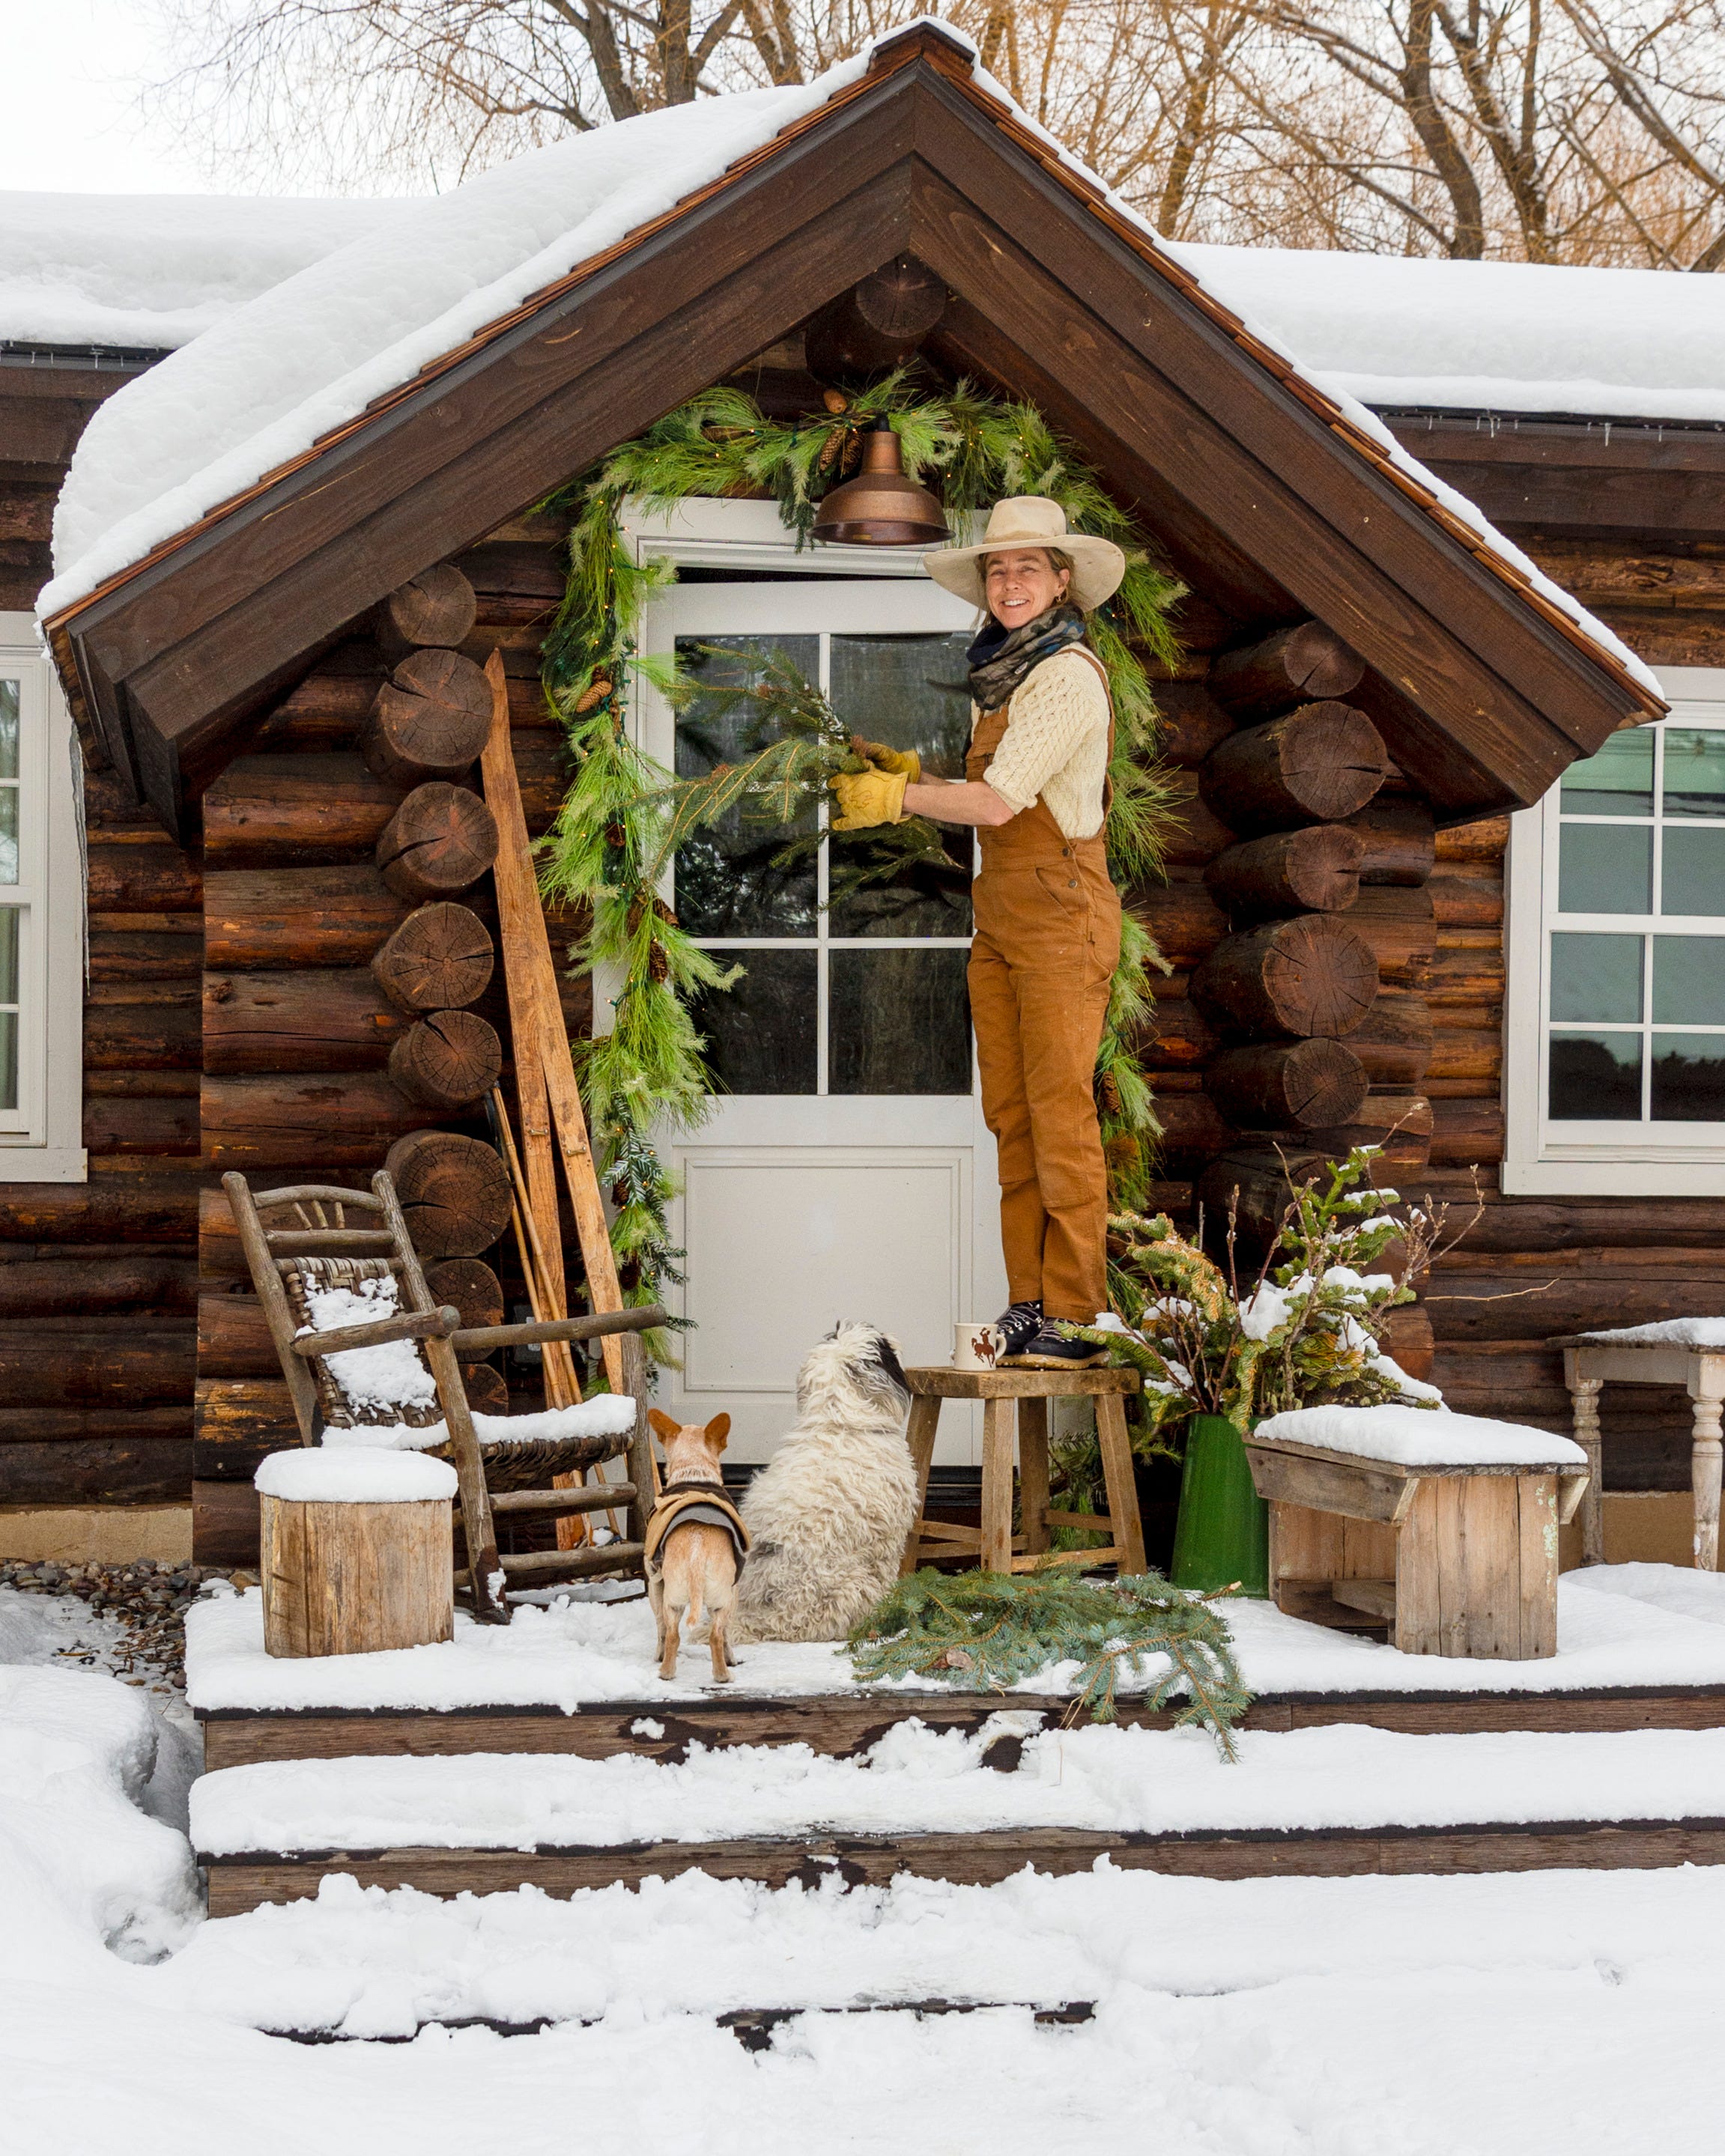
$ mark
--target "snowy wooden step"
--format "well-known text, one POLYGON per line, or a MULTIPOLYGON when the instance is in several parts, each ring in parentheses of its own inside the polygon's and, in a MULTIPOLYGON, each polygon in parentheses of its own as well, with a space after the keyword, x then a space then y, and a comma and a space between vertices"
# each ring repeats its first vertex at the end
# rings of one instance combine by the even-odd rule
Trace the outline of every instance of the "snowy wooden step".
MULTIPOLYGON (((744 1647, 734 1684, 718 1689, 688 1679, 662 1685, 654 1675, 651 1619, 641 1600, 519 1608, 508 1628, 477 1626, 458 1611, 452 1642, 404 1652, 282 1662, 265 1656, 256 1593, 200 1604, 188 1622, 187 1695, 203 1726, 209 1766, 356 1754, 517 1753, 599 1758, 622 1752, 675 1760, 692 1744, 801 1743, 839 1756, 865 1749, 896 1722, 916 1716, 938 1726, 976 1731, 1003 1702, 935 1685, 860 1686, 842 1652, 821 1645, 744 1647)), ((1273 1731, 1354 1722, 1411 1733, 1725 1727, 1725 1577, 1630 1565, 1567 1575, 1560 1584, 1558 1655, 1530 1665, 1414 1656, 1246 1601, 1230 1607, 1244 1678, 1256 1697, 1245 1726, 1273 1731)), ((1053 1669, 1011 1696, 1010 1703, 1061 1712, 1070 1703, 1070 1672, 1053 1669)), ((1131 1696, 1135 1680, 1123 1686, 1122 1723, 1166 1725, 1131 1696)))
POLYGON ((1725 1731, 1418 1738, 1358 1727, 1242 1734, 1234 1763, 1202 1734, 1101 1727, 1040 1729, 1040 1717, 1009 1712, 969 1737, 901 1723, 859 1760, 825 1758, 796 1747, 741 1748, 668 1767, 634 1756, 598 1760, 507 1755, 299 1761, 219 1770, 193 1785, 190 1827, 215 1914, 308 1895, 327 1872, 447 1895, 534 1884, 553 1894, 696 1870, 778 1884, 835 1867, 846 1879, 880 1883, 901 1871, 968 1882, 999 1880, 1021 1869, 1083 1871, 1103 1854, 1121 1866, 1216 1876, 1646 1866, 1725 1861, 1725 1731))

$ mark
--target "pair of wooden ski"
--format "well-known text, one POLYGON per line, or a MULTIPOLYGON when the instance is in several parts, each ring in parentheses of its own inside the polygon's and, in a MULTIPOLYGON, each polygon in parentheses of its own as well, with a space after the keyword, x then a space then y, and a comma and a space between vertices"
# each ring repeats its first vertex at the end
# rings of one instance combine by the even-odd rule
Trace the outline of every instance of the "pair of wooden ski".
MULTIPOLYGON (((494 870, 504 971, 512 1036, 521 1137, 518 1158, 501 1091, 495 1102, 512 1178, 526 1203, 516 1204, 520 1245, 535 1317, 557 1318, 568 1314, 556 1170, 560 1156, 574 1217, 592 1309, 599 1314, 624 1306, 558 992, 557 978, 534 868, 510 736, 507 685, 501 654, 494 649, 485 668, 492 698, 491 726, 480 760, 485 797, 497 825, 499 843, 494 870)), ((642 1400, 644 1368, 639 1334, 608 1334, 601 1342, 611 1391, 642 1400)), ((543 1352, 547 1406, 572 1404, 582 1396, 572 1353, 566 1343, 550 1343, 543 1352)), ((559 1547, 572 1547, 586 1536, 583 1517, 558 1521, 559 1547)), ((559 1476, 559 1486, 579 1478, 559 1476)))

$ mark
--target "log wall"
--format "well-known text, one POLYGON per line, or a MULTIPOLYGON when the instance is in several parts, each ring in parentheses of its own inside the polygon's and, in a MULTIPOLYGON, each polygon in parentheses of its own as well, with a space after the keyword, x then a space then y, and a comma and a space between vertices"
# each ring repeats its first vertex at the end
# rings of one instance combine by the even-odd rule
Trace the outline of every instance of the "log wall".
MULTIPOLYGON (((250 1479, 263 1454, 297 1440, 292 1413, 216 1179, 238 1168, 257 1188, 311 1178, 362 1187, 398 1137, 419 1128, 488 1135, 481 1108, 425 1105, 391 1076, 391 1059, 415 1018, 380 986, 371 962, 418 905, 418 892, 398 892, 377 865, 379 841, 413 789, 417 773, 392 764, 396 778, 379 778, 362 753, 391 663, 369 629, 324 658, 264 720, 203 798, 205 891, 200 1115, 206 1177, 199 1219, 193 1499, 195 1547, 208 1561, 247 1558, 255 1548, 257 1513, 250 1479)), ((548 829, 565 789, 560 743, 538 688, 540 627, 562 592, 553 527, 513 524, 459 559, 477 598, 477 618, 459 648, 472 661, 501 649, 509 675, 511 737, 531 835, 548 829)), ((498 1033, 509 1080, 507 1012, 499 971, 470 1008, 498 1033)), ((490 873, 449 894, 496 937, 490 873)), ((591 996, 585 983, 564 983, 564 1014, 573 1032, 589 1029, 591 996)), ((506 1245, 487 1253, 510 1301, 524 1296, 506 1245)), ((456 782, 475 789, 476 772, 456 782)))
MULTIPOLYGON (((1378 952, 1384 988, 1373 1018, 1345 1040, 1363 1060, 1382 1063, 1373 1095, 1415 1086, 1430 1106, 1429 1156, 1422 1166, 1406 1146, 1394 1173, 1402 1192, 1446 1204, 1455 1249, 1437 1264, 1416 1317, 1399 1320, 1414 1353, 1426 1342, 1434 1378, 1457 1409, 1567 1430, 1570 1408, 1552 1337, 1582 1329, 1725 1311, 1725 1199, 1506 1198, 1497 1187, 1503 1148, 1504 860, 1509 822, 1500 817, 1436 834, 1422 879, 1396 816, 1422 805, 1398 773, 1379 793, 1358 901, 1340 917, 1366 930, 1378 952), (1392 1085, 1393 1050, 1369 1045, 1386 1005, 1417 998, 1430 1014, 1430 1061, 1392 1085), (1381 870, 1398 880, 1373 890, 1369 880, 1373 845, 1381 870)), ((1215 632, 1201 619, 1181 675, 1159 688, 1186 819, 1170 850, 1168 881, 1134 895, 1176 970, 1158 990, 1158 1036, 1146 1050, 1168 1135, 1155 1201, 1193 1226, 1206 1167, 1248 1142, 1219 1116, 1204 1080, 1224 1041, 1189 998, 1190 978, 1229 930, 1205 875, 1235 836, 1199 794, 1199 771, 1237 722, 1209 691, 1215 632)), ((1521 535, 1538 559, 1654 665, 1725 665, 1725 568, 1712 552, 1635 553, 1604 540, 1521 535)), ((1681 1390, 1612 1388, 1604 1398, 1607 1490, 1684 1491, 1690 1487, 1691 1413, 1681 1390)))

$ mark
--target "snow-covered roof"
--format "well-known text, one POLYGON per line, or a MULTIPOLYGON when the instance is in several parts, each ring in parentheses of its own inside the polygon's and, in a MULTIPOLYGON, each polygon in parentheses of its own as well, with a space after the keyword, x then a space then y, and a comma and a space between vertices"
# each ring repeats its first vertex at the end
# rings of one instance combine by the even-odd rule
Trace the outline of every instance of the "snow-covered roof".
POLYGON ((1725 279, 1661 271, 1413 259, 1353 254, 1163 243, 1216 296, 1276 338, 1322 386, 1368 405, 1725 423, 1725 279))
POLYGON ((390 218, 400 206, 393 202, 184 196, 119 196, 0 191, 0 341, 148 351, 177 350, 262 293, 390 218))
MULTIPOLYGON (((742 93, 642 116, 530 153, 444 196, 399 208, 384 228, 365 234, 262 294, 105 403, 85 433, 60 499, 54 526, 55 578, 40 597, 43 616, 53 618, 262 481, 305 459, 317 443, 513 314, 536 295, 614 248, 857 84, 874 57, 872 44, 810 85, 742 93)), ((1315 371, 1276 321, 1277 294, 1291 306, 1291 274, 1281 267, 1355 259, 1170 246, 1029 116, 980 67, 973 40, 946 23, 923 22, 969 60, 971 84, 999 118, 1099 207, 1138 252, 1229 325, 1293 391, 1548 618, 1562 620, 1661 708, 1657 682, 1631 652, 1490 525, 1475 506, 1417 464, 1339 378, 1315 371), (1260 262, 1275 274, 1260 293, 1252 274, 1260 262)), ((1433 266, 1359 258, 1359 274, 1433 266)))

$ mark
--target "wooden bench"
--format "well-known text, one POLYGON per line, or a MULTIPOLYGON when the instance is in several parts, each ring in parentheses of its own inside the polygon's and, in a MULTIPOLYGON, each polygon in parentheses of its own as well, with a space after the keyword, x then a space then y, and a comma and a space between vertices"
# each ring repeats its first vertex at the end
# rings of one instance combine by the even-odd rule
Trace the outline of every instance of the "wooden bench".
POLYGON ((1255 1435, 1245 1440, 1255 1488, 1271 1504, 1270 1568, 1272 1595, 1279 1609, 1314 1621, 1358 1626, 1364 1619, 1386 1625, 1393 1645, 1407 1653, 1516 1660, 1547 1658, 1555 1654, 1558 1527, 1573 1516, 1589 1479, 1585 1469, 1474 1464, 1412 1466, 1255 1435))
POLYGON ((1549 1344, 1563 1349, 1566 1385, 1571 1394, 1574 1436, 1588 1455, 1592 1476, 1582 1512, 1583 1563, 1604 1563, 1599 1394, 1606 1383, 1685 1387, 1692 1402, 1692 1483, 1694 1506, 1693 1562, 1695 1568, 1717 1571, 1722 1475, 1722 1408, 1725 1408, 1725 1349, 1683 1342, 1625 1339, 1606 1333, 1558 1337, 1549 1344))
POLYGON ((1123 1400, 1140 1387, 1135 1370, 1105 1367, 1069 1371, 1005 1368, 987 1371, 935 1366, 908 1369, 905 1374, 913 1400, 906 1435, 917 1475, 917 1511, 901 1569, 906 1575, 928 1559, 970 1557, 989 1572, 1024 1572, 1051 1562, 1094 1567, 1113 1563, 1122 1574, 1143 1572, 1145 1557, 1123 1400), (922 1517, 941 1408, 947 1399, 983 1401, 984 1428, 980 1529, 922 1517), (1065 1512, 1049 1507, 1049 1400, 1072 1397, 1093 1397, 1110 1511, 1106 1516, 1065 1512), (1111 1537, 1106 1547, 1052 1552, 1050 1529, 1061 1527, 1103 1532, 1111 1537), (1021 1533, 1013 1535, 1014 1417, 1019 1457, 1021 1533))

